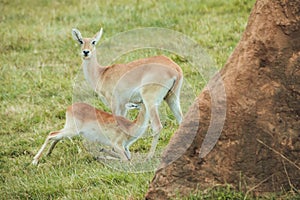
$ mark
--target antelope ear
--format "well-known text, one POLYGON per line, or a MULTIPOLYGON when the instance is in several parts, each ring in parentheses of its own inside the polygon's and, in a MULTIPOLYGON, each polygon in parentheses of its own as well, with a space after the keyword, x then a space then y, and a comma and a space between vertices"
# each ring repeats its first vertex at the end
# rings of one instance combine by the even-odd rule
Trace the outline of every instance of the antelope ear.
POLYGON ((73 39, 77 41, 81 44, 83 44, 82 36, 81 35, 80 31, 74 28, 73 27, 72 32, 73 39))
POLYGON ((101 28, 99 32, 95 35, 94 40, 91 42, 95 45, 98 43, 102 36, 103 32, 103 28, 101 28))

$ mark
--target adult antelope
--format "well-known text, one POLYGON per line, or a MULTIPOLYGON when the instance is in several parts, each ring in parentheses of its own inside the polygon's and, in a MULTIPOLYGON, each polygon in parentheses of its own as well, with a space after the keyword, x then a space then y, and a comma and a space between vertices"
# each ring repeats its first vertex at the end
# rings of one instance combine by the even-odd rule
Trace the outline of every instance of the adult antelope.
POLYGON ((125 105, 129 102, 136 104, 141 103, 145 105, 146 112, 150 118, 151 127, 154 133, 154 137, 148 157, 153 157, 159 137, 159 133, 162 128, 162 125, 159 118, 158 107, 164 99, 165 100, 179 123, 182 121, 182 113, 180 105, 180 92, 183 80, 183 74, 181 68, 174 62, 170 59, 164 56, 157 56, 138 60, 125 64, 116 64, 109 66, 103 66, 99 65, 97 60, 96 45, 99 41, 103 32, 102 27, 99 32, 92 38, 83 38, 79 30, 75 29, 72 29, 73 38, 81 45, 82 64, 85 78, 106 105, 111 108, 114 114, 117 115, 126 116, 127 110, 125 105))
POLYGON ((75 103, 68 107, 66 113, 66 122, 62 130, 51 132, 38 152, 33 159, 32 164, 37 165, 40 158, 44 150, 49 142, 52 141, 52 144, 49 149, 47 155, 51 154, 57 142, 64 138, 70 138, 79 135, 81 135, 89 141, 96 142, 112 147, 117 152, 109 151, 106 152, 116 156, 121 157, 122 160, 130 160, 131 158, 129 147, 144 133, 147 126, 146 122, 148 120, 145 110, 144 105, 127 104, 127 108, 141 108, 136 120, 132 122, 120 116, 114 116, 111 114, 95 108, 89 104, 83 103, 75 103))

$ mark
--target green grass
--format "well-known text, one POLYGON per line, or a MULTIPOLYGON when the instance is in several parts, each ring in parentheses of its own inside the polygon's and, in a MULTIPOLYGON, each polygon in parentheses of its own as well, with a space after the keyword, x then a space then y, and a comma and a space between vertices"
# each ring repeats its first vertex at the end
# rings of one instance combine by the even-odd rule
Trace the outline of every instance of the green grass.
MULTIPOLYGON (((248 16, 255 1, 238 0, 168 1, 132 1, 128 0, 118 1, 76 1, 72 0, 64 1, 58 1, 0 0, 0 33, 1 37, 0 54, 0 98, 1 102, 0 107, 0 199, 142 199, 153 176, 154 172, 137 173, 119 172, 99 162, 82 146, 82 140, 77 138, 72 141, 66 140, 58 144, 51 157, 43 157, 38 167, 30 165, 33 157, 49 132, 62 128, 65 119, 65 108, 73 102, 73 84, 77 75, 81 70, 81 60, 78 55, 78 47, 71 37, 71 28, 75 27, 79 28, 84 36, 91 36, 102 26, 104 30, 103 41, 121 32, 137 28, 150 27, 158 27, 170 29, 183 33, 202 46, 211 57, 218 68, 222 67, 239 40, 245 28, 248 16)), ((186 80, 190 81, 193 94, 192 100, 201 90, 205 83, 185 59, 171 53, 158 50, 139 50, 122 56, 116 61, 126 62, 134 59, 163 53, 172 57, 184 70, 186 80)), ((177 127, 175 120, 168 110, 162 109, 165 114, 164 127, 159 148, 163 148, 177 127)), ((229 199, 234 196, 244 195, 230 190, 228 198, 223 198, 226 191, 209 192, 204 199, 229 199)), ((131 148, 132 152, 147 152, 151 140, 145 139, 140 141, 131 148)), ((196 195, 191 195, 190 199, 203 199, 203 193, 196 195)))

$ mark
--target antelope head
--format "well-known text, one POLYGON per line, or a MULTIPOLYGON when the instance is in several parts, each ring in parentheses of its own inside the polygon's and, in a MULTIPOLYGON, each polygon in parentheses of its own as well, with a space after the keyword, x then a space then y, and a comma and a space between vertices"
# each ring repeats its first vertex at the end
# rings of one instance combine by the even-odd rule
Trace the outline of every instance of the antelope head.
POLYGON ((103 31, 102 27, 99 32, 92 38, 83 38, 79 30, 74 28, 73 27, 72 32, 73 39, 77 41, 81 46, 81 54, 83 59, 86 60, 91 58, 92 54, 96 49, 96 45, 100 39, 102 35, 103 31))

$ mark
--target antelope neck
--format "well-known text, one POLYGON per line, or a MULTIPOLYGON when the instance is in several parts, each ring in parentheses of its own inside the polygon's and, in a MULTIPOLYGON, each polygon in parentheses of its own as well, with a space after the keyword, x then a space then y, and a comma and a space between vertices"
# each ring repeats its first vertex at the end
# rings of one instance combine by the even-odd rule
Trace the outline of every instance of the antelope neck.
POLYGON ((96 86, 100 71, 102 71, 101 68, 104 68, 99 65, 97 59, 96 52, 95 49, 92 53, 90 58, 88 59, 83 59, 83 69, 84 75, 89 84, 94 88, 92 89, 96 89, 96 86))

